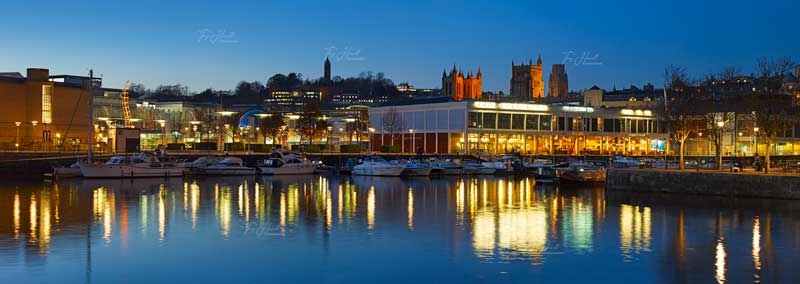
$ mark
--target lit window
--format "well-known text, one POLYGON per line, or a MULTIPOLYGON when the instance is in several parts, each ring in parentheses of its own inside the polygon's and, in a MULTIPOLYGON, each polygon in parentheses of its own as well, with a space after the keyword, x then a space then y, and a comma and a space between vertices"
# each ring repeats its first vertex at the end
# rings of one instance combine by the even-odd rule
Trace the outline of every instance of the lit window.
POLYGON ((41 123, 48 124, 52 122, 52 85, 42 85, 42 114, 41 123))

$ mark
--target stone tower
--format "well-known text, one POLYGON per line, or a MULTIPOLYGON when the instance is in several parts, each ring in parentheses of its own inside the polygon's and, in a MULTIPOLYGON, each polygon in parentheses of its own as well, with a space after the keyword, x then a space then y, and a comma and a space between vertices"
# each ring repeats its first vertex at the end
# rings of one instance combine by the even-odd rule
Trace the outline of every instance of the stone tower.
POLYGON ((330 82, 331 80, 331 65, 330 61, 328 57, 326 57, 326 59, 324 63, 324 81, 326 82, 330 82))
POLYGON ((445 71, 443 71, 442 78, 442 96, 447 96, 453 98, 454 100, 475 99, 481 99, 482 93, 482 74, 479 67, 476 74, 474 76, 470 71, 466 77, 465 77, 463 72, 458 70, 454 64, 453 68, 449 74, 445 71))
POLYGON ((512 73, 510 95, 515 98, 521 100, 530 100, 544 97, 544 88, 542 66, 542 61, 540 56, 534 66, 532 59, 527 65, 525 64, 515 65, 512 60, 512 73))
POLYGON ((551 73, 548 80, 548 97, 562 97, 567 95, 568 91, 568 79, 564 64, 553 64, 551 73))

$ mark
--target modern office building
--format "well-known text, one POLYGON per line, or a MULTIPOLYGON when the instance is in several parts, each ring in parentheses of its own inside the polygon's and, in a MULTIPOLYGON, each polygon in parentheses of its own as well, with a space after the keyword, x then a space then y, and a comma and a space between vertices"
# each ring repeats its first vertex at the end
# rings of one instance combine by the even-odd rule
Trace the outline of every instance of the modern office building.
POLYGON ((452 154, 502 154, 513 151, 528 155, 552 154, 569 155, 607 155, 614 154, 637 155, 657 155, 665 153, 668 136, 665 125, 655 118, 652 110, 619 108, 612 109, 567 105, 563 106, 523 103, 512 103, 468 100, 454 101, 447 98, 437 98, 384 105, 371 108, 369 112, 372 134, 370 138, 372 150, 379 151, 383 145, 399 146, 401 152, 416 152, 418 147, 425 153, 452 154))

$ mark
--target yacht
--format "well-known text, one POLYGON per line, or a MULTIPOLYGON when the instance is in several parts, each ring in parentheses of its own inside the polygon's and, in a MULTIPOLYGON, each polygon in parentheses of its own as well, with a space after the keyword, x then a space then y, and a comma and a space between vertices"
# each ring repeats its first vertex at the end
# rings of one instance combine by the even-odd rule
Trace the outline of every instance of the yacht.
POLYGON ((304 157, 293 154, 285 154, 277 151, 272 153, 271 157, 259 164, 258 169, 261 174, 270 175, 306 175, 315 173, 316 166, 312 163, 306 161, 304 157))
POLYGON ((405 167, 405 169, 402 174, 408 176, 430 176, 432 169, 430 164, 412 160, 403 160, 399 161, 393 161, 393 163, 396 163, 405 167))
POLYGON ((82 175, 87 178, 125 178, 148 177, 172 177, 184 175, 184 167, 173 162, 163 161, 151 153, 147 152, 143 152, 132 156, 114 156, 105 163, 83 164, 79 165, 82 175))
POLYGON ((221 160, 212 163, 208 165, 197 167, 192 169, 192 173, 207 175, 251 175, 255 174, 255 168, 245 166, 243 160, 237 157, 226 157, 221 160))
POLYGON ((354 175, 375 176, 399 176, 405 171, 406 167, 402 165, 390 163, 378 156, 369 156, 365 157, 362 163, 353 167, 352 172, 354 175))

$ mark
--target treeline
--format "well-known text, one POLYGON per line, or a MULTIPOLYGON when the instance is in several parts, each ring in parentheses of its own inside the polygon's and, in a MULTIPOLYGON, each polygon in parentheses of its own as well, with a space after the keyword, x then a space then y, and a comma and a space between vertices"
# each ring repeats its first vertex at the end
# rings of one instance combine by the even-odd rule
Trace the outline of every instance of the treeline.
POLYGON ((341 93, 354 93, 377 97, 384 96, 391 97, 398 97, 398 92, 395 85, 391 79, 386 78, 383 72, 374 73, 369 71, 361 73, 358 77, 344 78, 337 76, 328 81, 321 79, 304 79, 301 73, 276 74, 270 77, 265 84, 259 81, 240 81, 233 90, 218 90, 209 88, 197 93, 191 92, 188 87, 181 84, 169 85, 160 85, 151 90, 138 82, 130 85, 129 91, 130 97, 163 101, 220 102, 227 105, 232 104, 261 104, 272 90, 292 90, 306 88, 330 88, 341 93))

